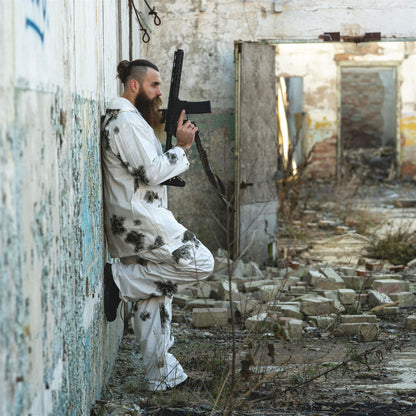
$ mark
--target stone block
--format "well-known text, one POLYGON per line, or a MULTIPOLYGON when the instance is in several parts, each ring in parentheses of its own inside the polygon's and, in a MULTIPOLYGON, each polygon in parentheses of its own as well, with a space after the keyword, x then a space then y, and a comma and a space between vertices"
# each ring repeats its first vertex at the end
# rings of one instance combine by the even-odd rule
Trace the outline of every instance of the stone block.
POLYGON ((245 265, 243 261, 242 260, 238 260, 234 262, 232 266, 232 275, 236 277, 244 277, 245 273, 245 265))
POLYGON ((271 330, 276 324, 276 316, 273 314, 267 312, 263 312, 250 317, 245 320, 245 325, 246 329, 250 331, 255 329, 262 330, 271 330))
POLYGON ((397 320, 399 311, 398 307, 394 306, 388 306, 375 311, 374 312, 375 314, 382 319, 387 320, 397 320))
POLYGON ((336 329, 333 334, 338 337, 350 337, 357 336, 358 334, 358 328, 361 323, 341 323, 336 329))
POLYGON ((356 314, 361 313, 362 308, 361 307, 361 303, 357 300, 352 304, 343 305, 345 309, 345 313, 348 314, 356 314))
POLYGON ((187 303, 187 309, 202 308, 213 308, 216 306, 217 302, 217 300, 211 299, 193 299, 187 303))
POLYGON ((355 303, 356 299, 356 294, 354 290, 350 289, 338 289, 338 298, 341 303, 345 306, 346 305, 351 305, 355 303))
POLYGON ((318 271, 309 270, 306 275, 305 277, 305 281, 309 283, 310 285, 315 286, 318 279, 323 279, 327 277, 322 273, 318 271))
POLYGON ((378 323, 378 320, 376 316, 371 314, 362 314, 358 315, 345 315, 341 316, 341 323, 378 323))
POLYGON ((318 270, 322 273, 329 278, 340 281, 342 281, 342 279, 336 271, 331 267, 322 267, 318 270))
POLYGON ((302 320, 296 319, 290 319, 292 320, 288 321, 286 326, 287 328, 287 334, 291 342, 299 341, 302 337, 303 329, 304 324, 302 320))
POLYGON ((227 309, 223 308, 197 308, 192 310, 192 322, 195 327, 199 328, 203 328, 212 327, 217 325, 222 327, 227 325, 228 321, 228 313, 227 309))
POLYGON ((177 305, 181 307, 185 307, 188 303, 192 301, 194 298, 190 296, 178 293, 177 293, 173 296, 172 303, 175 305, 177 305))
POLYGON ((300 309, 300 307, 301 303, 297 301, 286 301, 281 300, 277 301, 272 301, 266 306, 268 306, 268 310, 273 311, 280 312, 283 305, 284 306, 288 306, 286 305, 297 307, 295 308, 300 309))
POLYGON ((251 261, 246 264, 245 265, 244 272, 244 276, 259 279, 263 279, 264 277, 264 275, 257 264, 257 263, 251 261))
POLYGON ((334 312, 338 313, 342 313, 345 312, 345 306, 340 303, 338 296, 338 291, 336 290, 326 290, 321 293, 323 293, 323 297, 330 299, 332 299, 334 302, 334 312))
MULTIPOLYGON (((222 281, 218 287, 218 294, 220 299, 225 300, 229 300, 230 298, 230 285, 228 281, 222 281)), ((238 287, 236 283, 235 282, 231 282, 231 292, 233 295, 239 293, 238 287)))
POLYGON ((243 286, 243 291, 249 293, 254 292, 258 290, 263 286, 270 285, 280 285, 282 281, 281 279, 262 279, 264 280, 249 281, 245 282, 243 286))
POLYGON ((318 296, 316 297, 305 297, 301 298, 301 312, 308 316, 313 315, 327 315, 335 312, 334 304, 334 300, 323 297, 318 296))
POLYGON ((358 276, 343 276, 343 279, 345 283, 346 288, 358 291, 362 291, 365 287, 365 282, 367 278, 366 277, 358 276))
POLYGON ((222 283, 215 281, 199 281, 197 285, 196 284, 197 292, 197 296, 201 298, 209 298, 218 299, 219 297, 218 291, 219 285, 222 283))
POLYGON ((228 268, 228 262, 231 262, 231 266, 233 262, 231 259, 229 261, 226 256, 217 256, 213 259, 215 260, 214 265, 214 274, 219 273, 221 274, 226 273, 226 272, 228 268))
POLYGON ((280 269, 276 267, 268 266, 267 265, 264 274, 265 278, 275 278, 284 277, 285 273, 286 273, 286 269, 280 269))
POLYGON ((361 306, 365 306, 368 305, 368 293, 358 293, 357 296, 357 300, 360 302, 361 306))
POLYGON ((409 330, 416 330, 416 314, 412 314, 407 317, 405 321, 405 328, 409 330))
POLYGON ((299 266, 297 269, 293 270, 284 269, 284 272, 282 277, 285 277, 289 271, 291 277, 293 277, 303 281, 304 281, 308 280, 306 278, 310 268, 309 266, 299 266))
POLYGON ((259 307, 258 303, 255 301, 246 297, 244 297, 240 294, 239 300, 233 302, 234 304, 235 309, 238 311, 241 316, 246 316, 258 309, 259 307))
POLYGON ((350 267, 340 267, 339 270, 343 278, 347 276, 348 277, 352 277, 356 276, 356 268, 350 267))
POLYGON ((395 302, 397 301, 398 302, 398 306, 413 306, 415 303, 415 294, 412 292, 396 292, 398 293, 394 293, 390 294, 390 298, 395 302))
POLYGON ((303 320, 304 316, 302 312, 300 312, 300 307, 293 305, 282 305, 280 309, 280 311, 283 315, 285 317, 289 317, 301 320, 303 320))
POLYGON ((328 267, 326 268, 321 268, 318 272, 314 271, 310 271, 308 274, 309 282, 311 284, 317 288, 327 290, 333 290, 341 288, 345 288, 345 284, 343 279, 336 273, 334 269, 328 267))
POLYGON ((375 279, 378 280, 387 280, 391 279, 395 280, 397 279, 397 275, 395 274, 389 273, 376 273, 378 274, 374 274, 375 279))
POLYGON ((318 329, 325 331, 330 331, 334 329, 336 320, 336 315, 332 315, 330 316, 309 316, 308 318, 308 322, 312 325, 318 329))
POLYGON ((359 326, 358 333, 358 341, 361 342, 369 342, 374 341, 378 338, 379 328, 377 324, 367 323, 363 323, 359 326))
POLYGON ((336 336, 345 337, 350 337, 357 336, 359 342, 368 342, 376 340, 378 336, 379 329, 377 323, 343 323, 336 329, 335 334, 336 336))
POLYGON ((374 307, 392 302, 391 298, 386 294, 374 290, 370 290, 368 293, 368 302, 370 306, 370 307, 374 307))
POLYGON ((290 286, 289 289, 289 294, 292 295, 302 295, 306 293, 306 287, 302 286, 290 286))
POLYGON ((263 286, 259 289, 261 301, 268 302, 275 300, 281 293, 281 285, 267 285, 263 286))
POLYGON ((378 279, 373 282, 372 288, 382 293, 384 293, 388 295, 394 293, 402 292, 410 290, 409 289, 409 283, 406 281, 399 280, 395 279, 378 279))

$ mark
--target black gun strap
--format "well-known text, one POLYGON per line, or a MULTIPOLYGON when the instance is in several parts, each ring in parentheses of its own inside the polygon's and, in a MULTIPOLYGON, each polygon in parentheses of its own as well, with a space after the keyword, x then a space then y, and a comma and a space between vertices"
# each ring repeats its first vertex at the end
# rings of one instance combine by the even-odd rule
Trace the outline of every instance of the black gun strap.
POLYGON ((205 149, 203 148, 199 134, 199 132, 196 132, 195 137, 195 141, 200 157, 201 163, 209 181, 213 186, 217 193, 221 199, 225 204, 225 205, 231 209, 230 204, 227 200, 225 193, 225 188, 223 183, 219 177, 214 173, 209 162, 205 149))

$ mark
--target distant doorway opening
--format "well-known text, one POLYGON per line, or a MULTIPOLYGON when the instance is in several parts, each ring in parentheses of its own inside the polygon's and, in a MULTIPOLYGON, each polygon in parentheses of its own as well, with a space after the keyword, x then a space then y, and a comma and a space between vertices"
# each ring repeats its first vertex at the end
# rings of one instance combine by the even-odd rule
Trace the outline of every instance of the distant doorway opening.
POLYGON ((397 125, 396 107, 397 103, 397 90, 396 86, 397 72, 395 67, 341 67, 341 146, 344 174, 355 174, 363 179, 367 178, 381 180, 394 178, 396 173, 397 125))

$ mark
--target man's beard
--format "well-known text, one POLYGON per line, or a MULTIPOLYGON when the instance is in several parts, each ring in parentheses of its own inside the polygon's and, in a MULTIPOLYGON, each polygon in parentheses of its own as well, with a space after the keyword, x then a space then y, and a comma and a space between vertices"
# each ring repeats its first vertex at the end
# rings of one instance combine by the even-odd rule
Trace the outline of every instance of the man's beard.
POLYGON ((162 104, 162 101, 160 97, 156 97, 150 100, 141 89, 136 97, 135 102, 136 107, 143 117, 152 128, 157 136, 161 135, 163 131, 164 124, 161 123, 161 113, 159 110, 162 104))

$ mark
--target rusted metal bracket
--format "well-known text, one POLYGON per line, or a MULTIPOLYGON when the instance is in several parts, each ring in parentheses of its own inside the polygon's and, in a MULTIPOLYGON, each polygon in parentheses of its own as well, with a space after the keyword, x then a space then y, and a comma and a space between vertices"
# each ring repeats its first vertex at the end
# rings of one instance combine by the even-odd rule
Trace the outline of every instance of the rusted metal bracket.
POLYGON ((319 36, 319 39, 321 39, 325 41, 326 42, 330 42, 339 41, 341 40, 340 36, 340 32, 324 32, 324 34, 319 36))
POLYGON ((339 32, 324 32, 324 34, 318 37, 325 42, 337 42, 341 41, 346 42, 350 42, 359 43, 364 42, 381 41, 381 32, 368 32, 363 35, 359 36, 347 36, 349 35, 341 36, 339 32))

